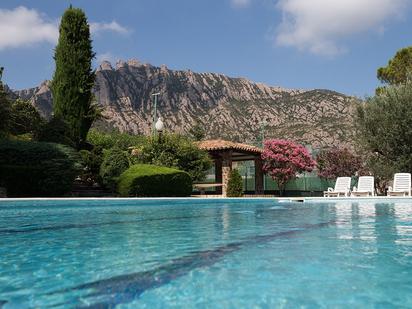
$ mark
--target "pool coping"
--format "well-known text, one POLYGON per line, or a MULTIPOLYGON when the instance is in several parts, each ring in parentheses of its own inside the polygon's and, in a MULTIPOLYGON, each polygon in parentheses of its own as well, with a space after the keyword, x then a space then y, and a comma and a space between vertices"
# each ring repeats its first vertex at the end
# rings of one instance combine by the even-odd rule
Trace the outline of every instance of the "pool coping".
POLYGON ((133 201, 162 200, 210 200, 269 200, 278 201, 301 202, 314 202, 312 201, 320 202, 345 201, 368 200, 374 201, 377 200, 399 200, 412 201, 412 197, 406 196, 405 197, 399 196, 395 197, 379 196, 375 196, 373 197, 246 197, 229 198, 227 197, 35 197, 13 198, 0 198, 0 202, 13 201, 60 201, 93 200, 108 200, 119 201, 123 200, 125 201, 129 200, 133 201))

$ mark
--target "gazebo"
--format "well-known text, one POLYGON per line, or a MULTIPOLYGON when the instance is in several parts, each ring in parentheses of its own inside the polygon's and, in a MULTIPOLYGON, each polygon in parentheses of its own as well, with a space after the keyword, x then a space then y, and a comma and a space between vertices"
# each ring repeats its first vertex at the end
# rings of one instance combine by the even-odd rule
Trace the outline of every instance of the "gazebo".
POLYGON ((198 142, 198 147, 201 149, 206 150, 214 161, 215 165, 215 182, 223 185, 217 188, 217 193, 226 196, 227 190, 227 186, 229 178, 229 174, 232 168, 232 162, 253 160, 255 163, 255 194, 263 194, 263 169, 262 171, 263 163, 261 157, 263 150, 257 147, 245 144, 222 140, 218 139, 219 140, 207 140, 198 142))

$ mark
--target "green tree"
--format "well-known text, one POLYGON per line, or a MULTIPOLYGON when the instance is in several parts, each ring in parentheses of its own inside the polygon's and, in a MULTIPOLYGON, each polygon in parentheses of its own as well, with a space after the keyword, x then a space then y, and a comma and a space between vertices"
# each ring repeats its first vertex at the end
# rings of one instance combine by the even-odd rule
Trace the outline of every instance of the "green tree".
POLYGON ((43 123, 43 121, 40 115, 34 106, 27 101, 18 99, 11 104, 10 123, 10 133, 15 135, 19 135, 28 133, 35 134, 39 131, 43 123))
POLYGON ((243 189, 242 178, 238 170, 234 169, 229 173, 229 177, 227 191, 227 196, 230 197, 241 197, 243 194, 243 189))
POLYGON ((108 150, 104 151, 104 158, 102 163, 100 167, 100 174, 104 186, 113 191, 115 191, 117 186, 118 178, 123 172, 129 168, 130 164, 130 157, 128 153, 124 151, 117 147, 115 147, 108 150))
POLYGON ((385 194, 385 189, 389 186, 389 182, 393 180, 393 176, 396 172, 397 168, 394 164, 388 164, 385 158, 378 153, 370 153, 364 158, 365 162, 364 171, 361 175, 365 175, 369 174, 374 176, 375 180, 375 185, 379 194, 385 194))
POLYGON ((360 157, 356 155, 346 148, 332 147, 333 148, 321 150, 316 158, 317 166, 318 170, 318 174, 321 178, 330 179, 335 179, 341 176, 350 176, 354 175, 362 169, 362 161, 360 157))
POLYGON ((100 168, 103 161, 103 151, 102 147, 98 146, 94 146, 91 150, 84 149, 79 151, 82 160, 83 168, 82 172, 80 175, 81 181, 90 185, 93 185, 97 183, 101 184, 102 180, 100 176, 100 168))
POLYGON ((41 127, 37 135, 37 140, 43 142, 49 142, 67 145, 72 147, 76 146, 75 145, 68 134, 69 129, 68 124, 61 118, 55 116, 52 118, 41 127))
POLYGON ((197 123, 189 130, 189 134, 195 139, 193 140, 199 141, 203 140, 205 138, 206 134, 204 127, 198 123, 197 123))
POLYGON ((9 127, 10 123, 11 103, 4 88, 4 86, 1 80, 4 67, 0 67, 0 138, 8 135, 9 127))
POLYGON ((93 102, 92 88, 95 80, 95 74, 92 68, 92 60, 95 55, 92 49, 92 42, 90 38, 90 31, 88 22, 85 13, 80 9, 70 7, 65 12, 62 17, 59 30, 59 38, 54 57, 56 66, 51 86, 53 97, 53 107, 54 115, 63 119, 68 125, 68 134, 76 147, 80 148, 85 141, 89 130, 93 122, 98 116, 98 110, 96 106, 93 102))
POLYGON ((386 87, 380 94, 370 98, 362 105, 358 107, 357 114, 357 121, 359 132, 360 141, 370 155, 374 155, 379 157, 379 165, 386 164, 388 170, 408 172, 412 172, 412 81, 407 81, 403 84, 386 87))
POLYGON ((188 138, 174 134, 163 134, 161 139, 156 137, 150 138, 147 141, 141 148, 138 155, 138 160, 143 163, 176 168, 188 172, 193 181, 200 181, 204 179, 208 170, 212 167, 212 162, 207 152, 200 149, 188 138))
POLYGON ((122 133, 118 131, 114 131, 106 133, 105 132, 101 132, 95 129, 91 129, 88 134, 87 141, 95 146, 103 147, 101 148, 105 149, 109 149, 115 147, 117 147, 123 150, 127 150, 131 147, 137 147, 144 144, 147 138, 142 135, 133 135, 126 133, 122 133))
MULTIPOLYGON (((397 85, 403 83, 405 83, 409 76, 412 72, 412 46, 405 48, 399 50, 392 59, 391 59, 386 67, 382 67, 377 70, 377 76, 380 81, 385 84, 390 85, 397 85)), ((381 88, 377 88, 377 93, 383 89, 381 88)))

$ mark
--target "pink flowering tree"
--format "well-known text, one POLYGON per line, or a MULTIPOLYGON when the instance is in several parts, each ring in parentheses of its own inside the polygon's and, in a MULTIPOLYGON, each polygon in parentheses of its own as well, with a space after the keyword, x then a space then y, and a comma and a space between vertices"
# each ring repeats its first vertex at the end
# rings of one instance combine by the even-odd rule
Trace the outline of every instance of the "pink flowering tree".
POLYGON ((277 183, 281 194, 283 194, 287 182, 295 178, 298 173, 308 172, 312 171, 316 164, 316 163, 312 158, 307 149, 302 145, 286 140, 272 139, 264 142, 264 150, 262 154, 262 158, 264 161, 263 168, 264 172, 271 176, 277 183))
POLYGON ((354 175, 362 169, 362 161, 360 157, 352 153, 349 149, 345 148, 334 147, 326 150, 322 150, 316 157, 317 162, 318 174, 321 178, 330 179, 335 179, 341 176, 350 176, 354 175))

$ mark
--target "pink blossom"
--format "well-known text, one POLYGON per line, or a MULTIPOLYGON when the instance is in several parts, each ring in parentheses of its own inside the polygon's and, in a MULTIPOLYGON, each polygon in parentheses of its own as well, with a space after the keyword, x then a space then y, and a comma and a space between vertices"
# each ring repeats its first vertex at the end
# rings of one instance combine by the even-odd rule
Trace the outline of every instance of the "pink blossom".
POLYGON ((296 177, 297 174, 307 171, 312 171, 316 164, 305 147, 288 140, 274 139, 264 141, 264 150, 262 154, 262 158, 264 161, 263 168, 264 172, 270 175, 278 184, 280 189, 283 190, 288 181, 296 177))

